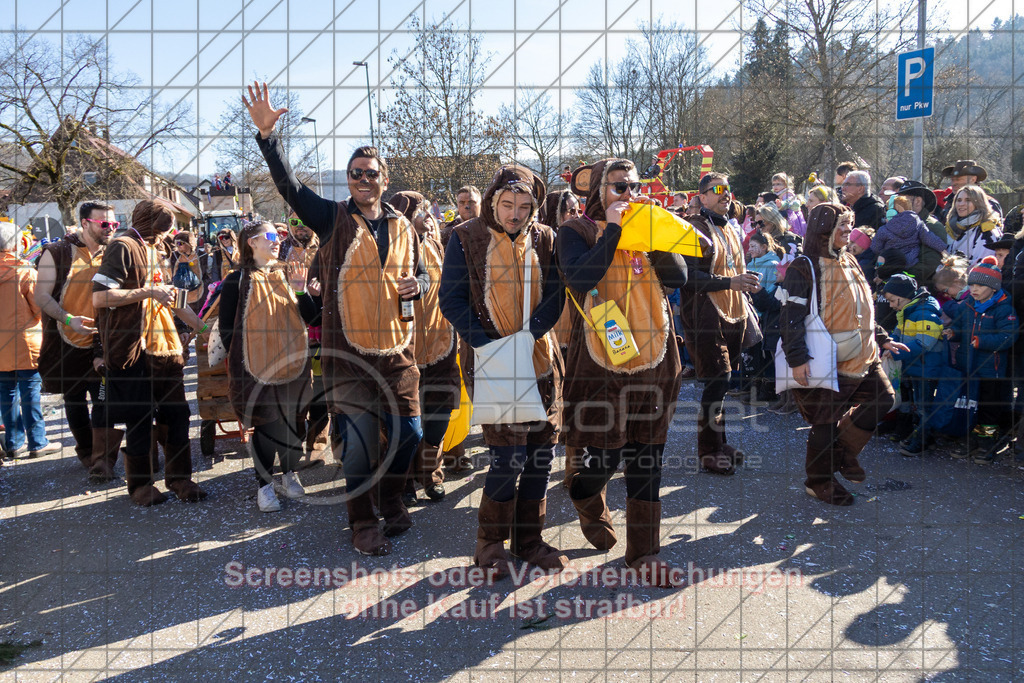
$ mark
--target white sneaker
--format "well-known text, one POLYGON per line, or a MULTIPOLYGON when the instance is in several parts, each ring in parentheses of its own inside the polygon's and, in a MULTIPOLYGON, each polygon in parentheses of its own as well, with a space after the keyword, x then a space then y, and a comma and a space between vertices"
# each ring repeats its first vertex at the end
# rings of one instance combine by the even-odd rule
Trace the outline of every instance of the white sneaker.
POLYGON ((273 484, 267 484, 259 489, 257 495, 257 501, 260 511, 265 512, 275 512, 281 510, 281 504, 276 495, 273 484))
POLYGON ((282 475, 282 483, 279 488, 280 492, 286 497, 292 499, 297 499, 305 496, 305 491, 298 477, 297 473, 293 472, 289 472, 282 475))

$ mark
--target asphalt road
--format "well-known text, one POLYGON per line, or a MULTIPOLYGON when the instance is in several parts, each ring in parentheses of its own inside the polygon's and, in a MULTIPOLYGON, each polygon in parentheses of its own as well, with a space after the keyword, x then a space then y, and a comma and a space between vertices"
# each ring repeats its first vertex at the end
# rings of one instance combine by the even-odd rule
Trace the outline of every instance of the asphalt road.
POLYGON ((608 494, 621 542, 605 554, 588 547, 561 483, 561 451, 551 481, 546 538, 568 554, 572 566, 559 577, 522 576, 489 585, 470 572, 483 470, 449 479, 446 499, 414 508, 414 529, 393 540, 393 555, 362 558, 350 546, 338 468, 332 464, 301 472, 310 496, 273 515, 257 511, 252 463, 237 440, 218 441, 214 459, 199 454, 197 417, 193 417, 193 465, 210 498, 195 506, 172 501, 148 510, 131 506, 122 482, 94 487, 78 464, 56 403, 47 398, 48 432, 66 446, 60 455, 3 464, 0 478, 0 641, 43 641, 0 670, 0 680, 405 680, 913 681, 1024 681, 1024 473, 1007 461, 987 468, 939 455, 904 459, 891 441, 875 437, 861 458, 870 475, 851 508, 828 507, 803 493, 802 476, 806 426, 798 415, 776 416, 729 401, 730 440, 748 451, 748 465, 731 479, 695 472, 695 388, 688 383, 667 450, 663 490, 662 556, 682 569, 688 585, 669 591, 622 583, 625 483, 616 475, 608 494))

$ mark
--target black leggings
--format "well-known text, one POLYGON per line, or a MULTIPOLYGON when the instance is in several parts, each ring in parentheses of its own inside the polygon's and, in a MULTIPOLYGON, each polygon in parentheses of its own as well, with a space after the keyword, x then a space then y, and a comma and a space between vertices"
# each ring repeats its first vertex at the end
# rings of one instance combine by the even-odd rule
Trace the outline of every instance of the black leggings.
POLYGON ((572 481, 570 489, 570 498, 580 500, 597 495, 613 476, 623 458, 626 459, 625 475, 627 498, 652 502, 660 501, 660 487, 664 444, 649 444, 629 443, 618 449, 601 449, 586 447, 587 454, 583 459, 583 464, 572 481))
POLYGON ((518 481, 518 498, 522 500, 543 500, 546 496, 553 452, 553 444, 541 445, 530 444, 522 446, 490 446, 491 460, 484 484, 484 494, 493 500, 499 502, 505 502, 517 497, 517 479, 518 481))
POLYGON ((291 423, 283 417, 272 422, 259 425, 254 428, 252 447, 256 478, 260 486, 273 483, 273 470, 275 455, 279 455, 282 474, 293 471, 302 456, 302 439, 296 423, 291 423))

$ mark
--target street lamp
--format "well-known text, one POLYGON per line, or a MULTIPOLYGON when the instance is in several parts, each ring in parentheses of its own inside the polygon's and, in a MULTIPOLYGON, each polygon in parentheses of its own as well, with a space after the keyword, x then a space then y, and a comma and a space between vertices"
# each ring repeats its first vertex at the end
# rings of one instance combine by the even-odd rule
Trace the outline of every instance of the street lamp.
POLYGON ((371 95, 368 68, 368 63, 363 61, 355 61, 351 64, 365 68, 366 78, 367 101, 370 124, 371 145, 375 146, 372 111, 371 95))
POLYGON ((320 167, 320 163, 318 149, 318 139, 316 129, 316 119, 308 117, 303 117, 299 120, 303 123, 312 123, 314 131, 315 154, 317 169, 319 194, 323 197, 322 177, 320 167))

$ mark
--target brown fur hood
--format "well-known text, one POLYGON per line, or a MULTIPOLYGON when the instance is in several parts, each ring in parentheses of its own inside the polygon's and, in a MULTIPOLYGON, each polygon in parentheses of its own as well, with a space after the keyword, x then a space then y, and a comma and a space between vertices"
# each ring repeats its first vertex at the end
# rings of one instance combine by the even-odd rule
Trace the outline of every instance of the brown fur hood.
POLYGON ((497 221, 494 211, 494 201, 499 192, 514 184, 525 184, 531 187, 531 195, 533 199, 533 210, 529 218, 523 225, 528 226, 532 224, 536 218, 539 208, 544 201, 546 189, 543 181, 539 178, 528 168, 518 165, 506 165, 499 168, 483 196, 480 219, 490 228, 498 230, 503 229, 497 221))

